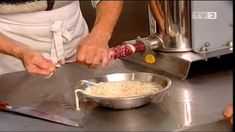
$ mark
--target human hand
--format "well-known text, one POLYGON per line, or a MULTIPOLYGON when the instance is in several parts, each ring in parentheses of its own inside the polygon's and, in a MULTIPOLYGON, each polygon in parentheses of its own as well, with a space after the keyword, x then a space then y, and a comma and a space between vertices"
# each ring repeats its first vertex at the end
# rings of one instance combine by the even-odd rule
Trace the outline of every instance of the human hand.
POLYGON ((233 106, 231 104, 229 105, 224 109, 223 114, 225 119, 228 120, 229 120, 230 123, 233 124, 233 106))
POLYGON ((87 65, 91 68, 93 68, 97 67, 100 63, 103 68, 107 66, 108 65, 109 57, 109 48, 108 44, 109 40, 110 37, 106 35, 101 32, 92 32, 86 36, 81 42, 77 48, 78 53, 76 58, 77 60, 77 62, 87 65))
POLYGON ((20 57, 21 61, 22 61, 25 68, 28 73, 33 74, 44 75, 48 75, 53 72, 55 71, 55 66, 54 66, 52 61, 45 58, 43 56, 40 52, 34 51, 29 49, 27 50, 22 53, 22 57, 20 57))

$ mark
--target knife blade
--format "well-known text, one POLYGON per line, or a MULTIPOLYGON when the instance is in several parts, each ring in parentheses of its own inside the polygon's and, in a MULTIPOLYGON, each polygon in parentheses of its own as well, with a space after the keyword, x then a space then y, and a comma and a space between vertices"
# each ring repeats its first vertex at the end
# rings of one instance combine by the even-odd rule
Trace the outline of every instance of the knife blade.
POLYGON ((46 120, 48 121, 57 123, 69 126, 77 127, 81 127, 78 123, 78 122, 72 120, 64 117, 59 116, 55 114, 53 114, 40 110, 29 107, 14 107, 9 105, 9 104, 2 102, 0 102, 0 110, 9 111, 7 112, 12 112, 28 116, 40 119, 46 120))

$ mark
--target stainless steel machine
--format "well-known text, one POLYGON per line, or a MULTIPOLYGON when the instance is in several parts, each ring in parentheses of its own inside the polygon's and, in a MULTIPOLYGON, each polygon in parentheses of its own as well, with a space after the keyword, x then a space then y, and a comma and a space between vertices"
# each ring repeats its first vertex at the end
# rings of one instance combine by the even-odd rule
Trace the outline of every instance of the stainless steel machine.
POLYGON ((136 54, 124 58, 124 60, 140 64, 152 69, 160 70, 183 79, 187 78, 191 63, 202 60, 206 61, 213 57, 219 58, 224 55, 233 53, 233 5, 232 1, 189 1, 185 0, 177 1, 172 1, 163 0, 159 1, 149 1, 149 27, 150 35, 147 37, 138 37, 133 40, 127 41, 124 43, 133 44, 140 43, 144 44, 145 48, 144 52, 134 53, 136 54))

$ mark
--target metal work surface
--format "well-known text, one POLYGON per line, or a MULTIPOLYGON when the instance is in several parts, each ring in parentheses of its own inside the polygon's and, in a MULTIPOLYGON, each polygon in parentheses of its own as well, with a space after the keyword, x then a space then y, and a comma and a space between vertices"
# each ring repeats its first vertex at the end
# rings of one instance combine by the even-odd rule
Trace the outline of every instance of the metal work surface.
POLYGON ((74 86, 79 80, 92 78, 107 74, 125 72, 147 72, 159 74, 161 73, 159 72, 151 70, 139 65, 119 60, 116 60, 111 63, 107 69, 89 69, 84 66, 76 64, 69 64, 63 65, 50 79, 45 79, 42 77, 30 76, 24 72, 19 72, 0 76, 0 101, 3 101, 15 106, 27 106, 45 110, 52 113, 72 119, 77 120, 84 128, 78 128, 66 126, 34 118, 1 111, 0 114, 0 131, 9 131, 13 130, 24 131, 44 131, 48 130, 55 131, 75 131, 79 130, 84 131, 88 130, 89 131, 93 130, 97 131, 114 130, 118 131, 122 130, 131 131, 143 130, 148 131, 152 130, 157 131, 161 131, 166 130, 171 131, 208 130, 229 131, 233 128, 223 120, 222 112, 226 105, 232 102, 232 68, 224 68, 216 69, 216 71, 210 70, 197 72, 187 80, 182 80, 166 75, 165 76, 171 79, 172 85, 169 90, 169 96, 167 96, 159 103, 152 103, 136 109, 122 110, 113 110, 100 107, 93 103, 81 103, 81 112, 75 111, 74 86))

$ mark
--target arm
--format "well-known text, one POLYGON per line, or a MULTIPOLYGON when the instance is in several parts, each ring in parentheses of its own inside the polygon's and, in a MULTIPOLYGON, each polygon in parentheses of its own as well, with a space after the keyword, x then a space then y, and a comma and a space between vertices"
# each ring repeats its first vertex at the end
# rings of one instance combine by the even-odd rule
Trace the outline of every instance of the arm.
POLYGON ((7 37, 2 34, 0 34, 0 53, 6 54, 14 57, 20 59, 23 63, 24 66, 29 73, 36 74, 41 74, 46 75, 54 71, 55 69, 51 61, 47 60, 43 57, 41 53, 34 51, 28 48, 23 47, 19 45, 14 41, 7 37))
POLYGON ((107 36, 106 37, 110 38, 112 34, 114 27, 118 19, 121 12, 122 6, 122 2, 120 1, 102 1, 98 4, 97 8, 96 19, 95 24, 91 32, 97 32, 101 31, 101 33, 105 33, 103 34, 107 36))
POLYGON ((5 36, 1 34, 0 35, 0 53, 6 54, 17 58, 19 59, 23 57, 23 51, 24 53, 26 49, 16 44, 14 44, 14 42, 5 36))
POLYGON ((96 17, 95 24, 91 31, 81 42, 78 48, 77 49, 79 52, 77 56, 77 61, 88 65, 93 68, 100 64, 100 62, 103 67, 107 66, 109 58, 108 54, 109 48, 108 43, 110 39, 115 25, 118 19, 121 12, 123 2, 121 1, 101 1, 97 6, 96 17))

